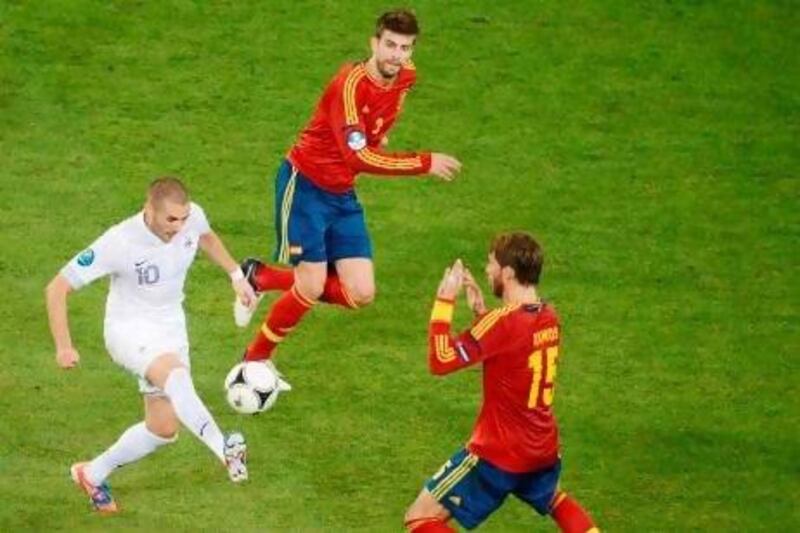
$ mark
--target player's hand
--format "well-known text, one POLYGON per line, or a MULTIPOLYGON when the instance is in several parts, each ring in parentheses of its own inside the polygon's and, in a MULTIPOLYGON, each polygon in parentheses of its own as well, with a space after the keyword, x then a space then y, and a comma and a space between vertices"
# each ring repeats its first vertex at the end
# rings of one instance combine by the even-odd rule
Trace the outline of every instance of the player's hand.
POLYGON ((479 315, 483 314, 487 310, 481 289, 468 268, 464 268, 464 285, 468 306, 472 310, 474 314, 479 315))
POLYGON ((59 366, 64 369, 70 369, 78 365, 80 358, 78 351, 72 347, 67 348, 57 349, 56 357, 56 361, 59 366))
POLYGON ((444 274, 437 291, 437 297, 441 299, 450 300, 454 300, 462 288, 464 281, 464 268, 460 259, 457 259, 452 266, 445 269, 444 274))
POLYGON ((242 279, 232 282, 232 286, 241 303, 249 309, 252 309, 257 303, 257 297, 250 283, 245 279, 242 279))
POLYGON ((462 165, 456 158, 446 154, 438 153, 433 153, 431 156, 431 162, 430 173, 446 181, 450 181, 454 179, 456 175, 460 170, 462 165))
POLYGON ((386 148, 388 146, 389 142, 389 140, 388 136, 384 135, 381 139, 380 143, 380 147, 382 148, 386 148))

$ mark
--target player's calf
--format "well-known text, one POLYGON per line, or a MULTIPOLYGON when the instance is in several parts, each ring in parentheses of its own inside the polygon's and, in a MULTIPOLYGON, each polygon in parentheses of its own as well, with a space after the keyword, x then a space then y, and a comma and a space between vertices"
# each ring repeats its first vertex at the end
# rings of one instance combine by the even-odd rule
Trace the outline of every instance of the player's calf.
POLYGON ((558 491, 553 498, 550 514, 562 532, 569 533, 596 533, 599 531, 586 511, 582 508, 579 503, 564 492, 558 491))

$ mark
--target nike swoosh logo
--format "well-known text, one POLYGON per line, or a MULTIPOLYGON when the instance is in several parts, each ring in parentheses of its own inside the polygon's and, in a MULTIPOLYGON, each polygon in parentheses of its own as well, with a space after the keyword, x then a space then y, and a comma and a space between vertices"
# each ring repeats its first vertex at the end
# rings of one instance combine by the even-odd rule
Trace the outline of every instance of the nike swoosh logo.
POLYGON ((204 431, 209 424, 209 422, 205 422, 199 431, 199 435, 202 437, 204 431))
POLYGON ((135 267, 138 267, 146 263, 148 261, 146 260, 142 260, 144 261, 135 262, 135 267))

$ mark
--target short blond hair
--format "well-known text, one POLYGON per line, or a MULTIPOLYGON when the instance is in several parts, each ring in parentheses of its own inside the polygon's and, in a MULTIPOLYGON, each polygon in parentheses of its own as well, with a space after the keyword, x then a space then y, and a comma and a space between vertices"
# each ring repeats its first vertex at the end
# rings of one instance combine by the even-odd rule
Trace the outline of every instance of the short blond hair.
POLYGON ((159 206, 166 200, 182 205, 186 205, 190 201, 188 190, 178 177, 164 176, 156 179, 151 182, 148 189, 147 198, 151 205, 155 206, 159 206))

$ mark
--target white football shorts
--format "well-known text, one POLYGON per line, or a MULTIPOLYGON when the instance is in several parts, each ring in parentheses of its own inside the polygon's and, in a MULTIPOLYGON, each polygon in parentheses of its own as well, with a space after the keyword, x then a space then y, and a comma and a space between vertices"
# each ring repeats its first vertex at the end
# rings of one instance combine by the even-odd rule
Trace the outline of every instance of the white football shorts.
POLYGON ((155 324, 145 321, 129 321, 123 324, 106 324, 105 331, 105 338, 106 348, 115 362, 139 378, 139 389, 142 394, 163 395, 163 391, 148 381, 145 375, 151 363, 158 357, 166 353, 174 353, 185 366, 190 367, 188 336, 184 324, 155 324))

